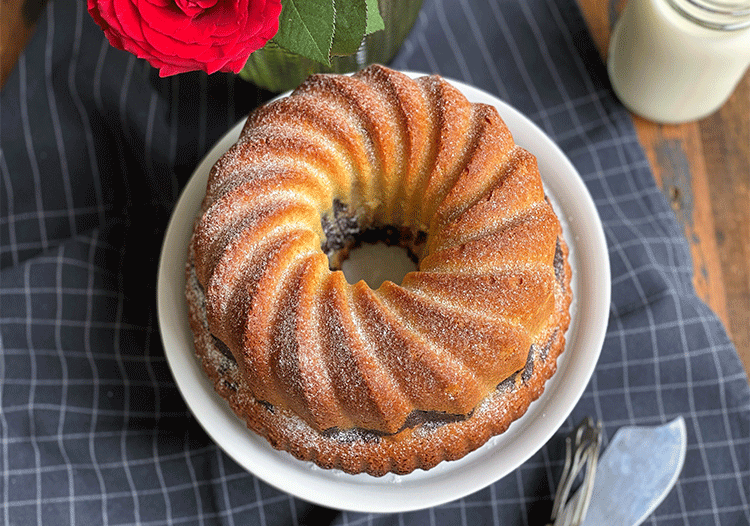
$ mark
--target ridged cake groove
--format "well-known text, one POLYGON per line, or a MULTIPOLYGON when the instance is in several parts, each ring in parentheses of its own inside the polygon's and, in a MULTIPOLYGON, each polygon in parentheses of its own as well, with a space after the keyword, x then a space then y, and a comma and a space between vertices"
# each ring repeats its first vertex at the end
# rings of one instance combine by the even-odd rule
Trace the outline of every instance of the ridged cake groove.
POLYGON ((288 96, 259 108, 250 115, 236 144, 213 166, 191 241, 186 272, 191 325, 204 369, 235 412, 274 446, 324 467, 380 475, 389 471, 404 473, 461 457, 508 427, 542 391, 562 350, 570 315, 570 268, 559 222, 545 195, 534 156, 514 143, 512 135, 494 107, 469 102, 460 91, 436 75, 413 79, 382 66, 372 66, 352 76, 315 75, 288 96), (379 231, 405 235, 397 244, 412 250, 419 266, 399 284, 386 281, 375 291, 363 281, 349 284, 337 264, 360 236, 379 231))

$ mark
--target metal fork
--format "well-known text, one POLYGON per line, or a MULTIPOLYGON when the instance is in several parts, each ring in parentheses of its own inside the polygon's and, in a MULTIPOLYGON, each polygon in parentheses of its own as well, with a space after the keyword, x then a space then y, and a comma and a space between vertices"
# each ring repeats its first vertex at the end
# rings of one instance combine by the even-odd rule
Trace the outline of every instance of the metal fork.
POLYGON ((566 457, 562 475, 555 497, 551 514, 550 521, 546 526, 579 526, 585 518, 593 490, 597 464, 601 443, 601 422, 594 423, 591 417, 586 417, 566 438, 566 457), (579 473, 583 473, 583 479, 575 498, 570 499, 571 491, 579 473))

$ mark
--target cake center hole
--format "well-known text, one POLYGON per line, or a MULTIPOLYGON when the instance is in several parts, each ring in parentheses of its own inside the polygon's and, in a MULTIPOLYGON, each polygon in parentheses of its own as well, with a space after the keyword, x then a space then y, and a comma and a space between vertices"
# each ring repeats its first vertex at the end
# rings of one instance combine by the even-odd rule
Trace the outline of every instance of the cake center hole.
POLYGON ((407 273, 418 270, 418 266, 411 258, 406 248, 394 245, 388 245, 383 242, 363 243, 351 249, 347 258, 341 262, 341 268, 349 284, 354 284, 363 279, 371 289, 376 290, 386 279, 396 284, 400 284, 407 273))

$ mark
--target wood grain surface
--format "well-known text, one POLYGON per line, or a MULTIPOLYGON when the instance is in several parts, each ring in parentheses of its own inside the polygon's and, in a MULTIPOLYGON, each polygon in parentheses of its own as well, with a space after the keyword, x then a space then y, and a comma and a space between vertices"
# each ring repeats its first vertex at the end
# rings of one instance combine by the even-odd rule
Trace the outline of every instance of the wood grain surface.
MULTIPOLYGON (((747 72, 728 102, 716 113, 700 121, 681 125, 659 125, 634 116, 634 123, 658 184, 669 200, 690 244, 694 267, 694 282, 697 293, 720 316, 747 370, 750 374, 750 72, 747 72)), ((0 86, 4 85, 31 33, 46 0, 0 0, 0 86)), ((594 39, 602 55, 606 56, 611 28, 626 0, 578 0, 594 39)))
POLYGON ((47 0, 0 0, 0 88, 4 85, 7 78, 15 66, 18 57, 33 31, 36 21, 46 5, 47 0))

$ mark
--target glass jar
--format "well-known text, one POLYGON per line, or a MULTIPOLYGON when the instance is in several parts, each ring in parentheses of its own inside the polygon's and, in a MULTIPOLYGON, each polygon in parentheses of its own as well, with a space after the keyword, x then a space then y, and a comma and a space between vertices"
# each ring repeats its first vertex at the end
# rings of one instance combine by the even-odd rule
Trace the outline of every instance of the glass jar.
POLYGON ((325 72, 346 73, 356 71, 374 63, 387 64, 397 53, 417 19, 423 0, 379 0, 379 7, 384 23, 384 29, 366 36, 358 51, 352 55, 332 57, 330 68, 317 62, 287 51, 271 41, 262 48, 251 54, 240 76, 260 87, 277 93, 295 88, 311 74, 325 72))
POLYGON ((613 29, 607 62, 609 76, 616 96, 633 112, 653 121, 665 123, 679 123, 700 119, 719 109, 729 97, 750 64, 750 0, 630 0, 613 29))

